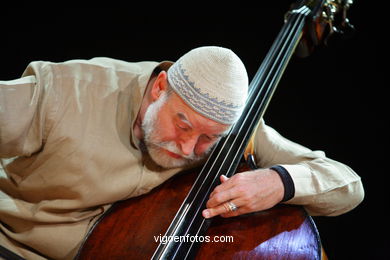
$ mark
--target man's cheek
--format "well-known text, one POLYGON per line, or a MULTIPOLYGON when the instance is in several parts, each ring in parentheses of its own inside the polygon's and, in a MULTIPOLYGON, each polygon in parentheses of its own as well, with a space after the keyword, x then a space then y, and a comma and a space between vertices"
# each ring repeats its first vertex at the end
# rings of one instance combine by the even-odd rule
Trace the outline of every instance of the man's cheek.
POLYGON ((212 144, 208 144, 204 143, 205 144, 199 144, 196 146, 195 153, 198 156, 202 156, 208 154, 212 147, 212 144))

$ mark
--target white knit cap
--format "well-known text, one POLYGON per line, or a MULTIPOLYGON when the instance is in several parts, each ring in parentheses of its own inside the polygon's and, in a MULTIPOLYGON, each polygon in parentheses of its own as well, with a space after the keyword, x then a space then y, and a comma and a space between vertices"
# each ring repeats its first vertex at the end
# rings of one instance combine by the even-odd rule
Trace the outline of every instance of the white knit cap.
POLYGON ((207 46, 194 49, 185 54, 167 70, 169 83, 175 92, 193 109, 206 117, 223 124, 232 124, 237 121, 242 112, 247 97, 248 87, 248 76, 244 65, 238 56, 232 51, 225 48, 213 46, 207 46))

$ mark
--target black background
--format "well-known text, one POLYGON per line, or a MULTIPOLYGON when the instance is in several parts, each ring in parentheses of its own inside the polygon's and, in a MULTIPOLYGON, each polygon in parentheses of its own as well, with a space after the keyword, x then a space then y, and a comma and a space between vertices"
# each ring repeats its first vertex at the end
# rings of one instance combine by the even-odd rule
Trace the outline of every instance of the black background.
MULTIPOLYGON (((350 20, 357 30, 353 37, 331 46, 318 48, 312 55, 304 59, 294 57, 287 68, 265 116, 265 121, 287 138, 313 149, 324 150, 329 157, 345 163, 354 169, 362 178, 366 193, 365 200, 353 211, 337 217, 314 217, 329 259, 390 259, 386 248, 390 245, 388 224, 385 217, 389 186, 385 177, 388 173, 387 166, 388 137, 384 135, 388 116, 385 111, 384 75, 379 72, 377 41, 371 25, 372 18, 367 17, 368 2, 356 1, 349 12, 350 20)), ((86 59, 98 56, 105 56, 130 61, 155 60, 175 60, 190 49, 205 45, 216 45, 230 48, 240 56, 246 66, 251 79, 283 24, 283 18, 291 0, 267 5, 255 3, 249 5, 243 2, 213 7, 199 3, 190 3, 186 6, 168 5, 164 3, 147 3, 143 5, 104 6, 98 7, 65 7, 60 3, 41 9, 21 5, 17 8, 3 8, 0 17, 0 80, 9 80, 19 77, 28 63, 34 60, 62 61, 78 58, 86 59)))

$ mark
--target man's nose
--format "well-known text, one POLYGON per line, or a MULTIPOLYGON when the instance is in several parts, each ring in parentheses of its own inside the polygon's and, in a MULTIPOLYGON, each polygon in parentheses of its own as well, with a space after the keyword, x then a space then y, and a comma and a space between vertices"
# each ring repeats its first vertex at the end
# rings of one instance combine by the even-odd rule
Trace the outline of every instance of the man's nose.
POLYGON ((195 136, 187 136, 183 138, 180 143, 181 150, 184 155, 188 155, 192 154, 197 143, 198 138, 195 136))

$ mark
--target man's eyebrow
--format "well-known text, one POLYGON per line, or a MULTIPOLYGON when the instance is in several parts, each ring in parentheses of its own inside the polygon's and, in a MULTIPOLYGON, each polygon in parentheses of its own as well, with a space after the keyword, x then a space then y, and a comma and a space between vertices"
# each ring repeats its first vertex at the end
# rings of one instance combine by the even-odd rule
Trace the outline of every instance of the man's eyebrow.
POLYGON ((179 112, 178 111, 177 115, 181 121, 182 121, 187 124, 191 127, 193 127, 191 123, 183 113, 179 112))
MULTIPOLYGON (((179 112, 178 111, 177 115, 181 121, 182 121, 187 124, 191 127, 193 127, 191 123, 183 113, 179 112)), ((227 135, 229 133, 230 129, 227 129, 227 130, 221 133, 217 134, 212 134, 211 136, 215 138, 218 138, 223 137, 227 135)))

